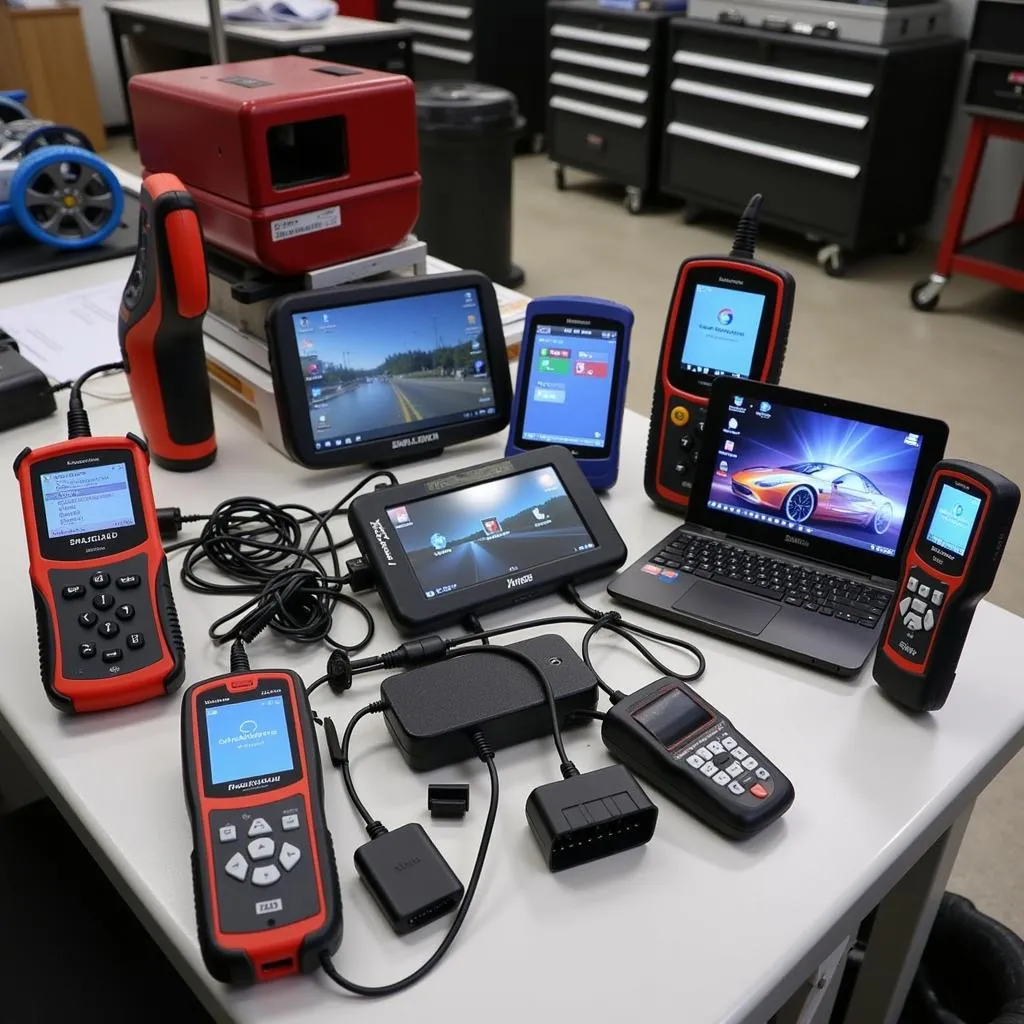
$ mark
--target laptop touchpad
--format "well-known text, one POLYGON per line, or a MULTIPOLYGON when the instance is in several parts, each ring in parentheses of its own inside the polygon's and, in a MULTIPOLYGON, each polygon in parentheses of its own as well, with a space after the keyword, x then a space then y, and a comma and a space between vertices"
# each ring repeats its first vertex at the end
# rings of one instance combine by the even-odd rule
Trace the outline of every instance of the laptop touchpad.
POLYGON ((780 605, 730 588, 701 581, 694 586, 678 601, 673 605, 674 609, 689 615, 754 635, 759 634, 781 609, 780 605))

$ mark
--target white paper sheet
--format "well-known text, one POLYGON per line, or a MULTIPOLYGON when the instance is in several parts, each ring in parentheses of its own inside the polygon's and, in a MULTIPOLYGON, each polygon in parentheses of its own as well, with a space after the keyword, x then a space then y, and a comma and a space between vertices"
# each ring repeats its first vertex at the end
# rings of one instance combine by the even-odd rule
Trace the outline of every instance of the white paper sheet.
POLYGON ((117 324, 117 317, 124 283, 119 281, 62 295, 58 298, 40 301, 0 309, 0 328, 18 342, 21 353, 48 376, 59 381, 74 378, 93 366, 120 359, 117 324))

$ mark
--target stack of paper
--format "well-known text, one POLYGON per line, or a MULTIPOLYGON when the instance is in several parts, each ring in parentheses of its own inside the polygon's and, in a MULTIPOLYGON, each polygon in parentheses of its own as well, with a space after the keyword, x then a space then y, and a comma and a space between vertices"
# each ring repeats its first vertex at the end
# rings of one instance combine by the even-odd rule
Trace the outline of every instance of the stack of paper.
POLYGON ((230 8, 224 11, 224 20, 269 24, 280 27, 288 27, 301 28, 321 24, 337 13, 336 5, 330 0, 250 0, 240 6, 230 8))

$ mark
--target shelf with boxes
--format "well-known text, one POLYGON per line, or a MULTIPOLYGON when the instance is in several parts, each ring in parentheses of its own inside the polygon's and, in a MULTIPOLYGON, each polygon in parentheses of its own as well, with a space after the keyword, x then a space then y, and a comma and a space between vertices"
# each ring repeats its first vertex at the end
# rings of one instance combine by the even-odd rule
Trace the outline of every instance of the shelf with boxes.
POLYGON ((626 187, 626 208, 633 214, 642 210, 646 194, 656 189, 661 140, 664 58, 670 13, 605 7, 591 0, 551 0, 548 6, 547 99, 547 141, 550 158, 556 163, 556 187, 565 188, 565 168, 589 171, 626 187))
MULTIPOLYGON (((823 243, 818 255, 827 273, 841 275, 851 254, 879 248, 905 248, 912 231, 929 219, 952 110, 964 42, 934 33, 903 42, 874 45, 788 32, 679 17, 670 23, 660 190, 684 199, 690 207, 739 212, 753 190, 765 194, 761 219, 823 243)), ((847 4, 818 3, 822 17, 847 4)), ((781 4, 763 4, 777 15, 781 4)))

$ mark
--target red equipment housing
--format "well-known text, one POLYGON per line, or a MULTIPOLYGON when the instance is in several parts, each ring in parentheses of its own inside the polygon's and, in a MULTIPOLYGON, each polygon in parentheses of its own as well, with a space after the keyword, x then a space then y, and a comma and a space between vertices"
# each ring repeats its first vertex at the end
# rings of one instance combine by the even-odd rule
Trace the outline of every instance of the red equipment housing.
POLYGON ((146 172, 172 172, 180 178, 196 202, 207 242, 238 258, 282 275, 295 275, 394 248, 412 230, 419 213, 420 182, 414 85, 408 77, 294 56, 137 75, 130 80, 129 91, 140 157, 146 172))

